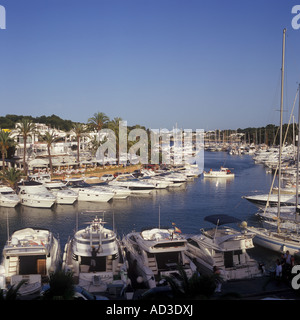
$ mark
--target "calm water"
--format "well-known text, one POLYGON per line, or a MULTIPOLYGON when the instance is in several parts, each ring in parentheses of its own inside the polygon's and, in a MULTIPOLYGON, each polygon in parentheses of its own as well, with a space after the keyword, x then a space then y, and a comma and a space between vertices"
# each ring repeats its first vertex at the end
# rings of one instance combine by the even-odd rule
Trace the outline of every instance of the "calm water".
MULTIPOLYGON (((110 203, 99 204, 84 202, 76 202, 73 206, 63 205, 58 205, 51 209, 40 209, 21 206, 14 208, 0 208, 0 248, 2 249, 7 238, 7 215, 8 217, 10 235, 14 230, 26 227, 41 227, 49 229, 59 236, 62 250, 70 235, 71 237, 76 227, 76 217, 77 215, 79 228, 83 228, 96 214, 81 214, 81 212, 103 210, 105 220, 110 229, 114 224, 119 236, 146 226, 158 226, 159 218, 161 226, 170 226, 173 222, 184 233, 193 234, 198 233, 200 228, 211 227, 211 224, 204 221, 204 217, 211 214, 229 214, 246 221, 252 225, 257 223, 254 214, 257 210, 255 206, 241 197, 248 194, 268 192, 272 181, 272 175, 266 173, 262 165, 255 165, 251 157, 247 155, 241 156, 232 156, 222 152, 205 152, 205 170, 218 169, 222 166, 231 168, 235 175, 235 179, 225 180, 217 180, 200 177, 182 187, 169 190, 158 190, 149 195, 137 196, 131 196, 124 200, 115 200, 110 203)), ((274 261, 274 254, 261 248, 251 249, 252 255, 264 262, 274 261)))

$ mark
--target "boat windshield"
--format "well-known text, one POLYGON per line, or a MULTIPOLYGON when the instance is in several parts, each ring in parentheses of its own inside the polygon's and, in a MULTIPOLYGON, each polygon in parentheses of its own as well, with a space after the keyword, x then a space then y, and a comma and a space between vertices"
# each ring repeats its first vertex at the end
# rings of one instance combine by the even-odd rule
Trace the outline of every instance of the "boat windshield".
POLYGON ((90 187, 90 185, 82 180, 78 180, 74 181, 69 181, 67 182, 67 186, 69 186, 75 188, 86 187, 84 188, 89 187, 90 187))

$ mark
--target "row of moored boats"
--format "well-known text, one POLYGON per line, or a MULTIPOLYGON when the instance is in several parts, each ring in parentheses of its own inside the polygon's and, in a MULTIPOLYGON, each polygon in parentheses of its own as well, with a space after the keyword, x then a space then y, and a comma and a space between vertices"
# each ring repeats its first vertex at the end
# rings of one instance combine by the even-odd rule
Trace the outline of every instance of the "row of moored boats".
POLYGON ((6 289, 24 280, 24 283, 19 290, 19 294, 26 295, 39 293, 47 282, 51 273, 61 269, 72 273, 75 284, 92 293, 127 299, 131 299, 136 288, 154 288, 158 286, 167 285, 166 276, 180 282, 180 275, 183 269, 189 279, 194 273, 203 274, 212 274, 214 266, 220 269, 225 280, 252 278, 261 276, 263 272, 260 264, 249 256, 247 250, 253 248, 253 234, 244 230, 239 231, 227 225, 241 222, 237 219, 226 215, 210 216, 204 218, 216 226, 202 231, 197 235, 184 235, 174 224, 169 228, 157 228, 145 229, 139 232, 132 232, 119 239, 115 231, 107 227, 104 220, 97 216, 83 229, 76 230, 61 252, 59 239, 50 230, 44 229, 26 228, 15 231, 7 241, 2 253, 3 259, 0 268, 0 287, 6 289))
POLYGON ((164 170, 157 172, 150 170, 142 170, 142 177, 137 178, 131 174, 122 174, 110 181, 97 184, 90 184, 86 182, 84 178, 67 178, 64 180, 51 180, 50 174, 38 174, 29 176, 27 181, 23 181, 18 184, 17 192, 8 186, 0 186, 0 206, 9 207, 14 207, 20 203, 25 206, 43 208, 50 208, 55 204, 72 204, 76 201, 103 202, 107 202, 113 199, 125 199, 132 194, 145 194, 150 193, 156 189, 180 187, 184 183, 198 175, 198 169, 192 166, 187 167, 183 167, 176 171, 164 170))

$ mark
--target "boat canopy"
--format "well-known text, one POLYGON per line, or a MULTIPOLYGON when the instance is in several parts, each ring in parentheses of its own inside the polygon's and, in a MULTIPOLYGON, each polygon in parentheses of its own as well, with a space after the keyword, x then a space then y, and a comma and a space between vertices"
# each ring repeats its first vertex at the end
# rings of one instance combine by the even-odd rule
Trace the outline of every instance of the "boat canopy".
POLYGON ((235 217, 224 214, 217 214, 213 215, 207 216, 203 219, 216 225, 221 225, 230 223, 234 223, 241 222, 241 220, 235 217))

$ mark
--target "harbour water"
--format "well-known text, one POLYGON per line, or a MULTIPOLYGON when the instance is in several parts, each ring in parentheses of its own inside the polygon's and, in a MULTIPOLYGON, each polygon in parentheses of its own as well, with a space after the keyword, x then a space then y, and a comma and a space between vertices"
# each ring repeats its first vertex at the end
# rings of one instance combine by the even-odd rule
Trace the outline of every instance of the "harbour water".
MULTIPOLYGON (((224 152, 205 152, 204 170, 218 169, 222 166, 230 168, 235 174, 235 179, 211 179, 201 176, 179 188, 157 190, 148 195, 133 195, 124 200, 114 200, 109 203, 100 204, 85 202, 77 202, 73 205, 56 205, 50 209, 40 209, 27 207, 19 205, 15 208, 0 208, 0 242, 1 252, 7 238, 8 232, 11 234, 14 230, 27 227, 39 227, 49 229, 59 236, 62 250, 65 244, 76 228, 77 220, 79 229, 84 227, 96 214, 92 212, 83 214, 81 212, 94 211, 103 211, 98 216, 103 216, 109 228, 115 227, 119 237, 133 230, 139 231, 142 227, 157 226, 171 226, 173 222, 184 234, 197 234, 201 228, 212 227, 209 223, 203 220, 205 216, 213 214, 229 214, 246 221, 251 225, 258 223, 254 215, 258 209, 241 196, 256 193, 268 193, 272 180, 272 175, 267 174, 263 166, 255 164, 250 155, 234 156, 224 152)), ((250 253, 268 266, 274 264, 277 255, 262 248, 255 247, 250 253)))

